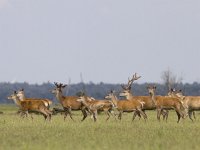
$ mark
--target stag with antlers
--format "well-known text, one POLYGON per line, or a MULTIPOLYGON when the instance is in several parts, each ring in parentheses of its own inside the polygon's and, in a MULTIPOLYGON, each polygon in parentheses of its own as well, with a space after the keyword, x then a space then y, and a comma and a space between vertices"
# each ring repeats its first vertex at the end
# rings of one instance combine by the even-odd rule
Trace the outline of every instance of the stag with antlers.
MULTIPOLYGON (((156 107, 149 96, 134 96, 131 92, 133 82, 139 79, 140 78, 142 77, 140 76, 138 76, 136 72, 132 77, 130 80, 128 77, 128 84, 126 85, 121 85, 123 89, 123 90, 120 94, 119 96, 122 97, 126 97, 126 99, 136 101, 134 100, 138 100, 144 103, 143 109, 144 111, 147 110, 155 110, 156 108, 156 107)), ((164 118, 162 119, 167 121, 168 115, 168 110, 166 110, 162 109, 161 113, 163 117, 164 118)))
POLYGON ((82 103, 77 101, 78 97, 79 96, 64 96, 63 93, 63 89, 68 85, 61 84, 63 83, 58 83, 54 82, 55 86, 57 87, 51 91, 56 97, 61 104, 65 112, 64 115, 64 121, 66 118, 68 114, 73 121, 73 119, 71 111, 74 110, 81 110, 83 115, 83 117, 81 121, 83 121, 87 116, 86 108, 82 103))

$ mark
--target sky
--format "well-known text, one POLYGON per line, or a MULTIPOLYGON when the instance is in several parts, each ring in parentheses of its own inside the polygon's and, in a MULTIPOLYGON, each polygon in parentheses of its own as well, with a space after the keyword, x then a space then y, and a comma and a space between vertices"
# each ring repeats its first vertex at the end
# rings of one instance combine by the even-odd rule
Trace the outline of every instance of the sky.
POLYGON ((183 82, 193 83, 194 81, 200 82, 200 71, 199 67, 200 61, 200 0, 107 0, 0 0, 0 82, 27 82, 32 83, 55 82, 53 81, 68 83, 68 82, 75 83, 81 82, 81 73, 84 82, 87 83, 91 82, 96 83, 102 82, 107 83, 126 83, 128 78, 136 72, 143 77, 137 83, 152 82, 162 83, 161 76, 162 72, 169 69, 176 75, 183 78, 183 82))

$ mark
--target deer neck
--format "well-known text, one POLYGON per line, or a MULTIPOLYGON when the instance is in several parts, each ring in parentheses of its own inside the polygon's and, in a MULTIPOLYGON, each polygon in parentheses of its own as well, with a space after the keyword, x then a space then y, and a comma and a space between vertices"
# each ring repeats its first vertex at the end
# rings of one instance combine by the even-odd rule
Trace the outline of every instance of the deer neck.
POLYGON ((156 102, 155 93, 151 93, 153 94, 150 94, 151 99, 154 105, 156 105, 156 102))
POLYGON ((16 105, 21 106, 21 102, 19 98, 17 97, 12 100, 14 101, 16 105))
POLYGON ((132 99, 133 97, 134 96, 130 93, 128 93, 128 96, 127 94, 126 99, 132 99))
POLYGON ((118 101, 119 101, 115 95, 112 95, 111 99, 115 106, 117 106, 118 101))
POLYGON ((24 101, 26 99, 24 94, 20 95, 18 100, 24 101))
POLYGON ((63 98, 64 100, 62 93, 63 92, 58 92, 56 95, 57 100, 61 102, 62 104, 63 98))

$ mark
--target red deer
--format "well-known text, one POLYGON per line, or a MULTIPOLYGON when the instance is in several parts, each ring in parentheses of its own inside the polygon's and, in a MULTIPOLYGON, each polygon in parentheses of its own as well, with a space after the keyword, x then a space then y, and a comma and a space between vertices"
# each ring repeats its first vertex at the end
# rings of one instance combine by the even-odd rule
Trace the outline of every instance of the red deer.
POLYGON ((182 92, 183 91, 170 90, 172 91, 168 94, 173 97, 177 97, 181 98, 181 99, 183 103, 183 104, 187 110, 189 117, 193 122, 192 115, 193 114, 194 119, 196 119, 195 114, 194 110, 195 111, 199 111, 200 109, 200 96, 184 96, 182 92))
POLYGON ((156 88, 155 86, 152 87, 148 86, 147 88, 148 90, 152 101, 156 107, 157 111, 157 118, 160 122, 160 117, 162 109, 166 109, 171 110, 169 109, 174 109, 178 117, 177 123, 179 123, 181 117, 184 118, 185 116, 184 112, 182 112, 186 110, 185 109, 180 99, 180 98, 171 97, 167 96, 155 96, 155 92, 156 88))
POLYGON ((47 119, 51 120, 51 114, 53 113, 51 113, 43 102, 44 101, 38 100, 29 100, 21 101, 17 95, 17 94, 16 90, 12 95, 8 97, 8 99, 12 99, 19 107, 21 111, 27 115, 28 115, 28 112, 31 111, 38 112, 42 114, 43 114, 43 115, 46 121, 47 119))
POLYGON ((83 115, 83 117, 81 121, 85 120, 85 119, 87 116, 87 112, 85 107, 82 103, 77 101, 77 99, 80 97, 76 96, 63 96, 62 90, 68 85, 64 85, 60 83, 60 84, 54 82, 54 83, 56 87, 56 88, 51 91, 55 95, 57 99, 61 104, 65 112, 64 115, 64 121, 69 113, 70 118, 73 120, 71 111, 74 110, 81 110, 83 115))
POLYGON ((42 98, 26 98, 24 93, 24 89, 20 89, 22 90, 17 91, 17 95, 21 101, 28 100, 41 100, 43 103, 44 101, 44 104, 48 107, 46 108, 50 108, 50 106, 52 103, 52 101, 48 99, 42 98))
MULTIPOLYGON (((132 84, 134 81, 139 79, 140 77, 141 79, 141 76, 137 76, 136 72, 131 79, 128 79, 128 83, 125 87, 125 85, 121 85, 123 89, 124 90, 120 93, 120 97, 126 97, 127 100, 141 100, 139 101, 144 102, 144 104, 143 109, 145 113, 145 110, 155 110, 156 108, 156 107, 149 96, 134 96, 131 91, 132 85, 132 84)), ((166 120, 167 122, 168 116, 168 110, 164 110, 164 108, 161 112, 161 113, 163 116, 163 120, 166 120)))
POLYGON ((113 115, 115 118, 115 114, 113 114, 114 104, 113 105, 112 101, 106 100, 97 100, 92 98, 92 99, 84 94, 84 93, 81 94, 78 100, 78 101, 83 103, 83 105, 85 105, 91 113, 93 116, 95 122, 96 120, 96 116, 97 116, 96 114, 98 110, 98 112, 100 111, 104 111, 105 113, 106 115, 107 113, 108 118, 107 116, 106 122, 110 117, 110 115, 113 115), (99 107, 100 106, 102 107, 99 107))
POLYGON ((114 94, 112 90, 111 93, 110 93, 104 98, 109 99, 111 99, 114 104, 116 107, 116 108, 119 112, 118 119, 122 120, 121 119, 123 111, 124 112, 131 112, 135 113, 133 115, 132 121, 134 120, 137 114, 139 114, 139 117, 141 114, 146 121, 147 117, 145 113, 143 111, 144 102, 142 102, 138 100, 133 101, 127 100, 118 100, 116 96, 114 94))

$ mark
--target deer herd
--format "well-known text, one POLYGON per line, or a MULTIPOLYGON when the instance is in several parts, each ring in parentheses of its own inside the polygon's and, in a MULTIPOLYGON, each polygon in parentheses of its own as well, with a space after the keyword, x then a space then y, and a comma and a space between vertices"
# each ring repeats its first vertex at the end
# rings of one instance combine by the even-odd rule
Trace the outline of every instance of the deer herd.
MULTIPOLYGON (((56 99, 59 101, 62 106, 64 114, 64 121, 68 115, 74 121, 72 111, 81 111, 83 116, 82 121, 86 119, 89 114, 94 121, 97 121, 98 112, 103 112, 107 115, 106 122, 112 115, 115 120, 121 120, 124 112, 133 112, 132 121, 138 116, 139 118, 143 117, 146 122, 147 118, 146 110, 157 110, 157 120, 160 121, 161 114, 164 121, 168 121, 169 110, 175 110, 177 117, 177 122, 178 124, 181 118, 185 119, 188 116, 193 122, 193 117, 195 120, 195 111, 200 110, 200 96, 184 96, 182 91, 176 91, 175 89, 171 89, 165 96, 156 95, 156 86, 148 86, 147 89, 150 96, 136 96, 131 92, 133 82, 142 77, 135 74, 128 81, 127 85, 122 85, 122 90, 119 94, 120 100, 114 91, 110 91, 103 100, 98 100, 93 98, 82 92, 77 96, 63 96, 63 90, 67 85, 60 83, 55 83, 54 81, 55 88, 51 90, 51 93, 55 95, 56 99)), ((52 101, 48 99, 44 98, 26 98, 25 95, 24 89, 20 89, 22 90, 12 92, 14 93, 7 98, 13 100, 15 104, 19 107, 19 112, 21 117, 27 117, 30 115, 33 120, 32 113, 38 113, 43 115, 46 120, 50 120, 53 112, 50 108, 52 101)))

